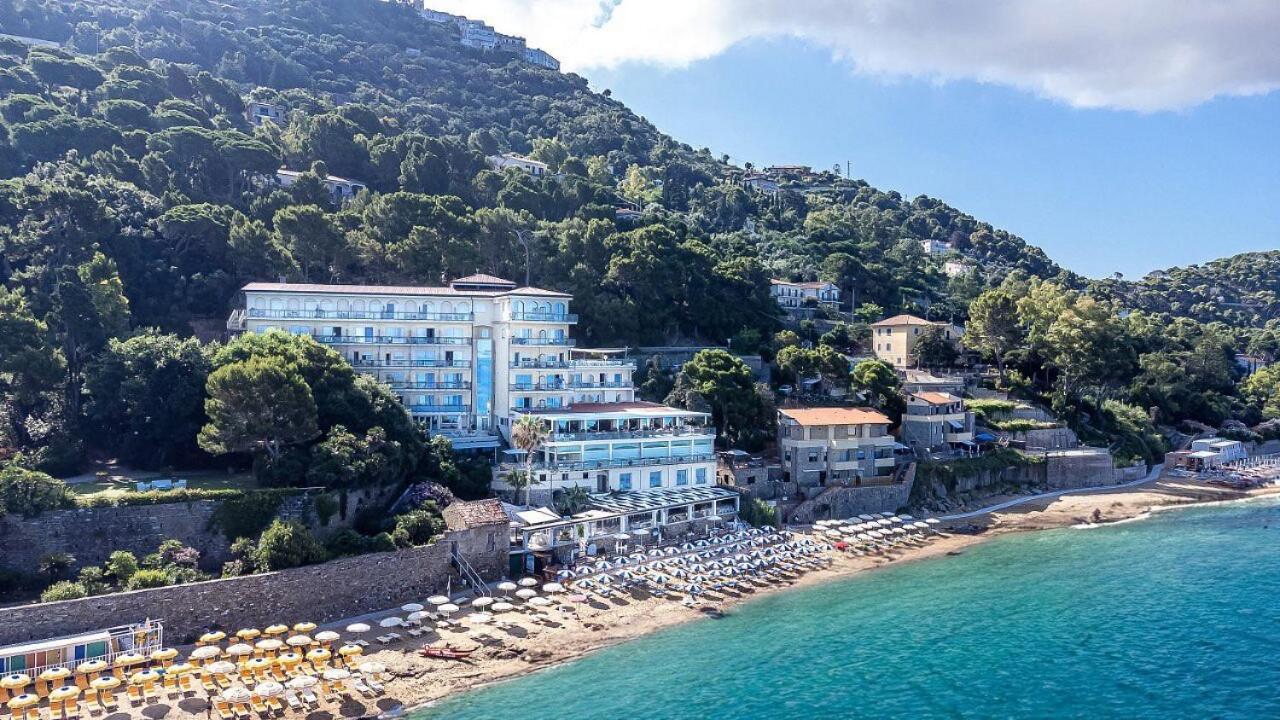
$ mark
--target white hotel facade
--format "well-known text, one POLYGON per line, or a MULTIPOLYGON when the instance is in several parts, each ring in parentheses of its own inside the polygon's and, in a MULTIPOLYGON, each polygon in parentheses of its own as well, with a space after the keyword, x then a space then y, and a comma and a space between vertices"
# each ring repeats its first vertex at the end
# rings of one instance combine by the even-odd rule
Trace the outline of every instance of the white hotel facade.
MULTIPOLYGON (((447 435, 459 449, 499 448, 509 436, 512 422, 523 413, 542 419, 548 430, 548 442, 535 460, 535 495, 578 486, 593 492, 628 491, 715 485, 714 432, 707 415, 635 400, 631 362, 617 357, 614 351, 577 350, 569 332, 578 318, 568 311, 572 296, 485 275, 472 275, 440 287, 251 283, 242 288, 243 304, 227 320, 230 333, 263 333, 274 330, 307 335, 336 351, 359 371, 388 385, 414 418, 433 434, 447 435)), ((508 450, 506 461, 520 461, 508 450)), ((500 474, 495 488, 504 489, 500 474)))

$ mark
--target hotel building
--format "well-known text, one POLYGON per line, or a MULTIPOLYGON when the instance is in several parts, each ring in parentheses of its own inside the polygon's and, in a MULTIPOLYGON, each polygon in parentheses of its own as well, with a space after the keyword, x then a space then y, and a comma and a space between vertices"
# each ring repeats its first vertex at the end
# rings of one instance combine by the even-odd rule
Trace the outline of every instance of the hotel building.
POLYGON ((777 437, 782 463, 784 481, 796 483, 800 487, 824 487, 834 485, 858 486, 878 478, 892 476, 897 463, 896 454, 900 447, 888 430, 892 421, 884 414, 869 408, 832 407, 828 408, 791 408, 778 410, 777 437))
POLYGON ((943 446, 973 448, 975 419, 973 413, 966 409, 962 398, 946 392, 923 391, 909 394, 906 401, 906 409, 902 417, 900 432, 903 443, 918 451, 929 450, 943 446))

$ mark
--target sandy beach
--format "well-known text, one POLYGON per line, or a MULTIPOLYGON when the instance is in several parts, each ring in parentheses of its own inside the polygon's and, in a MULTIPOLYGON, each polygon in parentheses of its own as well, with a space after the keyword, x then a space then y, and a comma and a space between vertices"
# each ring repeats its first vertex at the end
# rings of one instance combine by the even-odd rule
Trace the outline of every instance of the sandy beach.
MULTIPOLYGON (((412 709, 469 689, 523 675, 569 661, 600 649, 688 621, 708 621, 708 609, 731 613, 735 605, 768 594, 827 582, 884 566, 963 552, 967 547, 1002 534, 1126 520, 1172 506, 1237 500, 1280 492, 1280 488, 1270 487, 1244 492, 1216 487, 1185 478, 1163 477, 1141 485, 1113 490, 1099 490, 1028 502, 1012 508, 958 521, 923 547, 912 547, 880 556, 861 556, 832 551, 833 562, 829 567, 811 571, 788 584, 762 585, 750 592, 711 595, 692 607, 667 599, 652 598, 639 592, 610 600, 593 599, 587 603, 568 604, 575 612, 555 611, 556 620, 540 622, 520 612, 502 616, 508 627, 473 631, 434 630, 419 638, 408 638, 390 646, 372 645, 362 659, 378 661, 387 667, 386 694, 379 698, 349 700, 325 706, 307 716, 311 720, 372 715, 400 705, 412 709), (477 649, 465 662, 425 659, 415 652, 423 643, 477 649)), ((140 710, 147 718, 207 716, 202 703, 193 698, 140 710)), ((1007 498, 994 497, 987 504, 996 504, 1007 498)))

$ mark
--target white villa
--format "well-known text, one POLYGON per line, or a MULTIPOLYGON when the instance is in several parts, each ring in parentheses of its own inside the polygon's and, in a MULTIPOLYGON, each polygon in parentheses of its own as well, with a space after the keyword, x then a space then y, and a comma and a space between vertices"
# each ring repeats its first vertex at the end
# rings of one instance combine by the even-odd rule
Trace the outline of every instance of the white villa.
POLYGON ((491 169, 500 172, 508 168, 515 168, 535 178, 540 178, 547 175, 549 168, 545 163, 513 153, 506 153, 501 155, 488 156, 486 159, 491 169))
POLYGON ((807 300, 811 299, 820 304, 838 308, 840 300, 840 288, 831 282, 795 282, 772 279, 770 291, 771 295, 780 306, 785 309, 798 309, 804 307, 807 300))
POLYGON ((559 71, 560 67, 560 62, 554 57, 545 51, 537 48, 526 48, 524 55, 525 62, 551 70, 559 71))
POLYGON ((948 253, 952 248, 952 244, 948 242, 931 239, 927 239, 919 241, 925 253, 932 255, 948 253))
POLYGON ((283 128, 286 123, 286 109, 282 106, 264 102, 250 100, 245 105, 245 117, 248 122, 255 127, 269 121, 283 128))
MULTIPOLYGON (((349 200, 354 198, 358 192, 367 189, 365 183, 333 175, 327 175, 322 181, 330 193, 332 201, 335 206, 340 206, 349 200)), ((281 168, 276 174, 277 183, 283 188, 287 188, 293 185, 304 172, 281 168)))

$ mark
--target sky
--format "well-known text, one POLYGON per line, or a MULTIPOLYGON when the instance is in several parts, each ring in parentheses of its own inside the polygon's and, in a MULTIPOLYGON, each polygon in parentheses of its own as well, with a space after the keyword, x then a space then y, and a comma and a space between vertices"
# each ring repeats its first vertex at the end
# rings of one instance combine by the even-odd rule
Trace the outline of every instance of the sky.
POLYGON ((1120 272, 1129 277, 1251 250, 1280 249, 1280 2, 1273 0, 985 0, 979 4, 933 0, 433 0, 428 6, 484 20, 560 57, 565 70, 579 73, 679 140, 757 164, 849 165, 853 176, 908 196, 927 194, 1037 244, 1065 267, 1095 278, 1120 272))

